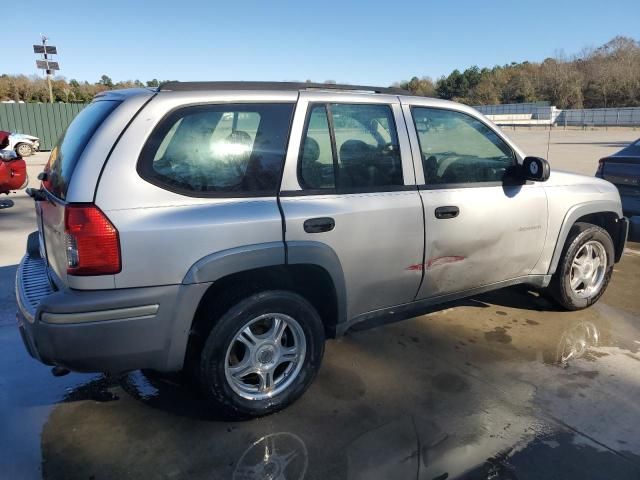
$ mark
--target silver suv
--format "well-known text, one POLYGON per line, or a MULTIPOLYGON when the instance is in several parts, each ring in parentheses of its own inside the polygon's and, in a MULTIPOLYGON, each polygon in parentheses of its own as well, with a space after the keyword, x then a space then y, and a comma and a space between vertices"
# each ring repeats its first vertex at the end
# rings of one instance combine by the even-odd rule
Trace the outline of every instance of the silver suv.
POLYGON ((433 305, 515 284, 527 284, 550 293, 564 309, 582 309, 600 299, 623 252, 628 227, 615 186, 601 179, 550 171, 546 160, 526 156, 493 124, 472 108, 452 102, 410 96, 399 90, 349 86, 279 83, 171 83, 159 87, 102 93, 77 116, 51 154, 40 189, 29 191, 36 201, 39 230, 31 235, 17 274, 18 323, 28 352, 43 363, 77 371, 120 372, 135 369, 189 372, 214 407, 231 416, 258 416, 281 409, 299 397, 311 383, 321 363, 325 338, 342 335, 356 323, 369 320, 408 318, 420 314, 433 305))

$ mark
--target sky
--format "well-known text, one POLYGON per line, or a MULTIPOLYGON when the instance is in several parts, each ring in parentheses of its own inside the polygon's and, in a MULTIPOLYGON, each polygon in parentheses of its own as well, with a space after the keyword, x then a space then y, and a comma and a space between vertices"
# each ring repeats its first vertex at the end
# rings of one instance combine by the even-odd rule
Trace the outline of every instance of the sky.
POLYGON ((482 67, 524 61, 541 61, 562 51, 569 55, 579 53, 584 47, 597 47, 619 34, 640 39, 640 8, 636 0, 625 1, 557 0, 468 1, 464 0, 374 1, 324 0, 320 2, 184 0, 145 2, 137 0, 111 0, 104 2, 65 0, 49 1, 19 0, 3 11, 8 25, 0 32, 3 60, 0 64, 0 73, 37 75, 32 47, 44 32, 58 49, 62 77, 95 82, 105 73, 115 80, 212 80, 319 81, 332 80, 342 83, 384 85, 418 76, 438 77, 474 65, 482 67))

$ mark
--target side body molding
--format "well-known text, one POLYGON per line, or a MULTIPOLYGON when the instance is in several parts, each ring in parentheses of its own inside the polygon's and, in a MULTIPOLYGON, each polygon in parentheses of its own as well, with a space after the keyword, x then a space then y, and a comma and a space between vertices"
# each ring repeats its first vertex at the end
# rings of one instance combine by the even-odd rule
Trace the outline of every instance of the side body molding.
POLYGON ((570 208, 566 214, 559 232, 549 269, 547 274, 552 274, 556 271, 562 251, 571 228, 579 218, 589 214, 598 213, 615 213, 619 219, 623 217, 620 204, 612 200, 601 200, 576 205, 570 208))
POLYGON ((186 274, 182 283, 187 284, 213 282, 228 275, 252 269, 285 264, 285 248, 283 242, 266 242, 268 243, 255 244, 224 250, 206 256, 197 261, 186 274))
POLYGON ((337 303, 338 318, 336 320, 336 325, 347 323, 347 295, 345 279, 341 263, 335 251, 329 246, 321 242, 309 241, 287 241, 287 264, 303 264, 316 265, 327 271, 333 282, 337 303))

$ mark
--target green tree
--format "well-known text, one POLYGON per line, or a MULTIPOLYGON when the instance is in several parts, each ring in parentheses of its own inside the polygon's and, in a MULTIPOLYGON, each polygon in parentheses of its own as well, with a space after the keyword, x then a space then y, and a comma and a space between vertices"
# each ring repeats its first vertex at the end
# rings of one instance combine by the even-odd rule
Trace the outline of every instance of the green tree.
POLYGON ((107 87, 112 88, 113 86, 113 82, 111 78, 105 74, 103 74, 100 79, 98 83, 98 84, 103 85, 107 87))

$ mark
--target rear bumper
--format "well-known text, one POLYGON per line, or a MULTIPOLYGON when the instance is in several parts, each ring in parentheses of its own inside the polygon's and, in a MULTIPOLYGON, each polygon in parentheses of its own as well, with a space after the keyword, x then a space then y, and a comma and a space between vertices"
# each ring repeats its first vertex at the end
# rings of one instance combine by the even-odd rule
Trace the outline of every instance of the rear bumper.
POLYGON ((161 371, 174 371, 182 368, 191 324, 199 301, 209 284, 182 285, 106 290, 80 291, 71 289, 56 291, 49 282, 44 260, 26 255, 21 262, 16 276, 17 322, 26 348, 30 355, 47 365, 58 365, 76 371, 119 372, 143 368, 155 369, 161 371))

